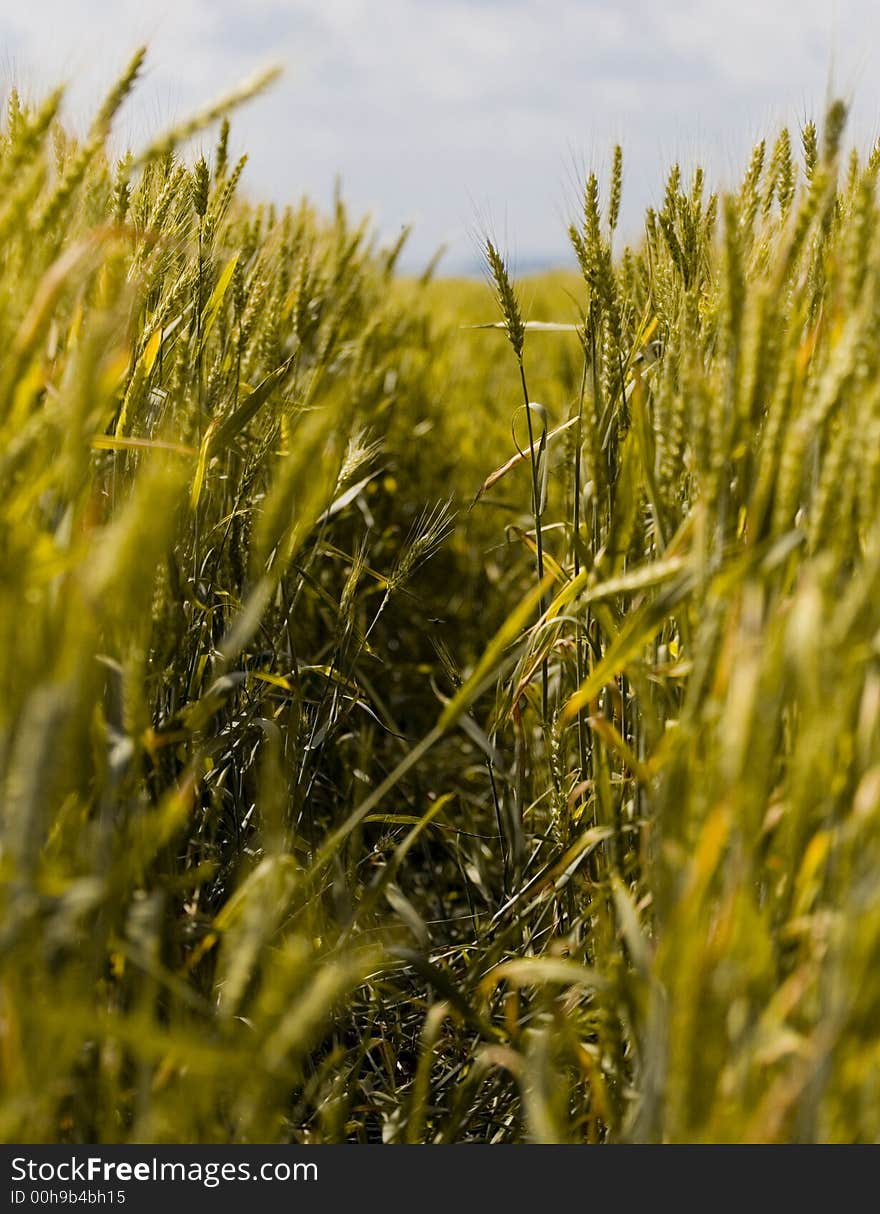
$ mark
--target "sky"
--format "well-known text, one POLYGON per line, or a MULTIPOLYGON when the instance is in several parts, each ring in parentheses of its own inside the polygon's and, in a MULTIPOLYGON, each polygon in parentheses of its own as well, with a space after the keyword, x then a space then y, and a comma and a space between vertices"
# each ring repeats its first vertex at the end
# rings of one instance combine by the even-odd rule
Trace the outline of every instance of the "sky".
POLYGON ((662 195, 664 173, 674 159, 686 167, 702 161, 722 185, 734 182, 752 144, 785 122, 795 130, 809 117, 820 118, 831 88, 853 104, 852 137, 862 143, 880 134, 877 57, 880 5, 874 0, 606 0, 82 0, 0 0, 0 90, 13 83, 34 96, 60 80, 68 81, 67 114, 80 128, 138 44, 149 44, 148 68, 117 123, 117 146, 135 146, 269 63, 283 66, 282 80, 233 119, 233 150, 250 154, 244 185, 250 195, 284 203, 305 196, 328 207, 337 175, 346 200, 357 213, 370 213, 382 238, 393 239, 405 223, 414 225, 405 263, 414 270, 445 244, 443 267, 450 273, 473 268, 480 234, 490 229, 521 269, 567 261, 566 228, 588 170, 607 171, 615 141, 625 149, 623 238, 637 239, 643 209, 662 195))

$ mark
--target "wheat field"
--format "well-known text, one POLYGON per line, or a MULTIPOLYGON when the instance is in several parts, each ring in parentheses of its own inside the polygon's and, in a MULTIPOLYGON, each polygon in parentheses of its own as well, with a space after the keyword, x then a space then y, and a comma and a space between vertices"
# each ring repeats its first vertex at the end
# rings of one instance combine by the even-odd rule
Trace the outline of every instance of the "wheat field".
POLYGON ((242 194, 232 111, 269 81, 255 80, 144 148, 118 156, 110 129, 142 66, 138 52, 81 139, 64 130, 60 91, 30 104, 11 92, 0 137, 0 781, 0 1138, 11 1143, 875 1142, 880 1135, 880 251, 876 192, 880 150, 848 150, 845 106, 758 145, 734 190, 671 168, 662 201, 629 247, 618 231, 624 160, 616 149, 608 182, 588 177, 570 235, 577 270, 515 282, 502 251, 486 239, 486 283, 400 274, 399 255, 337 201, 333 214, 258 204, 242 194))

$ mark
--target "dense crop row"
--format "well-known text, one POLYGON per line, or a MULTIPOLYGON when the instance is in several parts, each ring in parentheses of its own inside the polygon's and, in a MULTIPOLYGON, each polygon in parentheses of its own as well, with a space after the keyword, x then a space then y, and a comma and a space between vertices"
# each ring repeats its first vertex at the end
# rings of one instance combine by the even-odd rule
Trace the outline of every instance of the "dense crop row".
POLYGON ((305 204, 281 212, 243 200, 225 118, 210 158, 179 151, 248 94, 234 95, 139 154, 112 159, 107 134, 141 66, 138 55, 82 140, 64 135, 56 95, 29 107, 12 94, 0 143, 0 773, 2 780, 0 975, 0 1137, 15 1141, 335 1141, 874 1140, 880 1132, 875 1063, 880 1041, 880 608, 880 265, 875 188, 880 157, 842 157, 843 106, 804 131, 797 165, 788 132, 756 149, 740 187, 720 196, 675 168, 636 248, 615 240, 623 164, 616 153, 605 203, 592 176, 571 236, 580 272, 517 287, 491 242, 486 263, 493 287, 397 276, 399 247, 381 250, 341 205, 324 220, 305 204))

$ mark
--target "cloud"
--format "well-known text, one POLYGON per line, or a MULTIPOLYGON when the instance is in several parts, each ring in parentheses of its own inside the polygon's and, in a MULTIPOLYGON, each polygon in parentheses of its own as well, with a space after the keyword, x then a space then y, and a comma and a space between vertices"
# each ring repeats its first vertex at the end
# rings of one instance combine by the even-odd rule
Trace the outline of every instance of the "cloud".
MULTIPOLYGON (((418 223, 412 255, 425 258, 439 241, 452 239, 458 259, 471 255, 467 234, 477 210, 490 214, 513 235, 522 259, 559 254, 564 246, 564 215, 576 170, 607 161, 609 147, 619 138, 628 154, 624 222, 634 228, 643 207, 659 191, 662 170, 670 157, 706 158, 725 173, 747 152, 748 142, 781 119, 795 123, 824 104, 831 67, 844 93, 864 93, 880 16, 869 0, 668 0, 662 5, 625 0, 615 4, 575 0, 400 0, 153 0, 145 14, 142 0, 35 0, 0 13, 0 36, 13 70, 43 88, 60 75, 71 79, 71 113, 85 115, 138 41, 150 42, 150 69, 129 110, 120 135, 134 141, 218 93, 268 60, 281 59, 288 69, 281 85, 242 113, 235 126, 238 142, 250 152, 248 188, 282 201, 305 192, 325 202, 339 171, 353 206, 372 209, 388 235, 409 219, 418 223)), ((872 131, 871 96, 863 97, 855 128, 863 137, 872 131)))

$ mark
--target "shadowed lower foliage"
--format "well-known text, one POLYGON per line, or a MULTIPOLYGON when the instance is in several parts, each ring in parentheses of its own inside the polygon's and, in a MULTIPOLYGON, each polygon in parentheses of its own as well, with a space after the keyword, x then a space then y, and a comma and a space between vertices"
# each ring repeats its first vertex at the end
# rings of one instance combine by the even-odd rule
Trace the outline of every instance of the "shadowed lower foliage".
POLYGON ((144 150, 113 161, 106 137, 141 65, 137 55, 80 142, 58 124, 59 93, 29 107, 12 93, 0 142, 0 691, 0 1073, 0 1136, 7 1141, 172 1142, 875 1141, 880 1133, 880 976, 880 251, 875 187, 880 157, 842 156, 843 106, 803 132, 803 165, 795 165, 789 132, 755 150, 740 188, 720 197, 674 168, 637 248, 614 247, 624 165, 616 152, 606 206, 592 176, 571 236, 580 272, 516 284, 493 243, 488 262, 501 320, 484 285, 398 278, 395 259, 338 205, 330 217, 245 202, 225 118, 214 153, 189 160, 178 149, 264 82, 245 87, 144 150))

